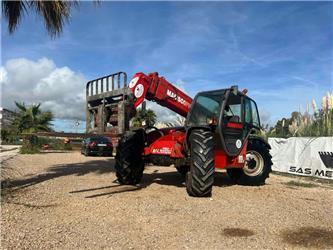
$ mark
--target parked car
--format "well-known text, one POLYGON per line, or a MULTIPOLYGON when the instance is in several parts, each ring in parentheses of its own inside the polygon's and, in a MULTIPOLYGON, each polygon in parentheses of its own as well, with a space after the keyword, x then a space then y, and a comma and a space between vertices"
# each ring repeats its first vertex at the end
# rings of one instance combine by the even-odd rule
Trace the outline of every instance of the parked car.
POLYGON ((94 137, 91 137, 87 138, 82 141, 81 153, 85 155, 85 156, 94 155, 98 155, 100 156, 105 155, 112 156, 113 148, 113 146, 109 138, 102 136, 98 136, 94 137))

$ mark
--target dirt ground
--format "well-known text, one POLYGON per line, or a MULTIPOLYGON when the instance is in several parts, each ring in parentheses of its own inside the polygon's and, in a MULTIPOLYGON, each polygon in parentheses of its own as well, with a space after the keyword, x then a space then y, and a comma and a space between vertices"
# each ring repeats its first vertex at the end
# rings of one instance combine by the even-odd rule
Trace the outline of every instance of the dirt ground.
POLYGON ((302 248, 333 249, 333 193, 332 184, 316 184, 299 185, 299 179, 272 174, 264 187, 249 187, 234 185, 224 173, 217 172, 212 198, 192 198, 187 195, 182 179, 173 167, 146 167, 142 184, 138 186, 119 186, 115 181, 116 177, 113 169, 114 159, 104 157, 85 157, 76 152, 72 153, 46 153, 35 155, 18 155, 5 163, 15 168, 20 177, 12 183, 14 191, 6 195, 1 207, 1 249, 47 249, 51 248, 66 249, 80 248, 93 249, 107 248, 112 249, 217 249, 298 249, 302 248))

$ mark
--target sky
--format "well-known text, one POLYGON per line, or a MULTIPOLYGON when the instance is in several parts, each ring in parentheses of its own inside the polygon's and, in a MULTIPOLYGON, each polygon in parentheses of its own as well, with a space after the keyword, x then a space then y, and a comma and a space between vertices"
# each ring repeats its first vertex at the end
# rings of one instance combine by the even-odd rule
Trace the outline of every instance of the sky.
MULTIPOLYGON (((23 101, 28 104, 42 102, 42 109, 54 111, 56 119, 53 123, 57 131, 84 131, 85 109, 85 98, 84 89, 87 81, 113 72, 124 71, 131 77, 137 72, 158 72, 168 80, 181 88, 192 97, 200 91, 224 88, 235 85, 249 90, 248 95, 256 100, 263 123, 273 124, 279 119, 289 116, 292 111, 305 111, 306 105, 314 99, 320 104, 321 98, 328 91, 333 92, 333 2, 102 2, 97 6, 90 2, 82 2, 78 8, 73 9, 70 22, 66 24, 60 37, 53 39, 47 33, 40 18, 29 13, 25 15, 14 34, 8 34, 5 22, 1 22, 1 36, 2 40, 0 78, 2 89, 2 107, 14 109, 14 101, 23 101), (80 121, 79 127, 74 126, 76 120, 80 121)), ((175 119, 175 114, 163 107, 148 105, 156 111, 160 121, 169 121, 175 119)))

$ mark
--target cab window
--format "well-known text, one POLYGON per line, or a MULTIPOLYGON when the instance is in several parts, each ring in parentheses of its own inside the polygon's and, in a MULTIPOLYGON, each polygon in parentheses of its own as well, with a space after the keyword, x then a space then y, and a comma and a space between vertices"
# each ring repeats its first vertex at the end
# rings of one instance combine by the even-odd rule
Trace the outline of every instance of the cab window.
POLYGON ((245 115, 245 123, 247 123, 256 127, 260 127, 260 122, 257 107, 255 102, 248 98, 245 98, 245 105, 244 109, 245 115))
POLYGON ((189 125, 204 125, 208 124, 213 120, 217 120, 219 115, 220 109, 220 105, 221 107, 220 101, 222 98, 220 93, 203 93, 205 94, 200 94, 195 100, 195 102, 189 118, 189 125))
POLYGON ((241 104, 242 106, 241 97, 232 93, 229 96, 229 98, 224 110, 223 115, 224 115, 224 119, 225 121, 230 122, 242 123, 242 109, 241 104))

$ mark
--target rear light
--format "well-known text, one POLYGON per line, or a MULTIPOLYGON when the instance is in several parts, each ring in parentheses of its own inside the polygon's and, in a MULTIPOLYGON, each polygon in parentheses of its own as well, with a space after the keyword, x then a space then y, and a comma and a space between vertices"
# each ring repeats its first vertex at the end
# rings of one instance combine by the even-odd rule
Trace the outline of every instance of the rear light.
POLYGON ((113 147, 112 143, 110 142, 108 142, 107 145, 109 147, 113 147))
POLYGON ((89 145, 89 147, 94 147, 98 144, 95 142, 90 142, 89 145))

